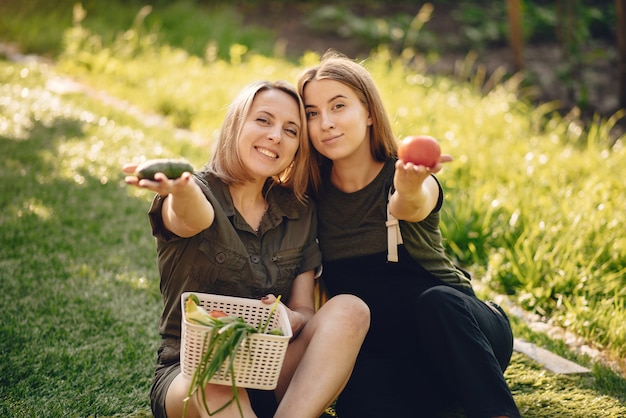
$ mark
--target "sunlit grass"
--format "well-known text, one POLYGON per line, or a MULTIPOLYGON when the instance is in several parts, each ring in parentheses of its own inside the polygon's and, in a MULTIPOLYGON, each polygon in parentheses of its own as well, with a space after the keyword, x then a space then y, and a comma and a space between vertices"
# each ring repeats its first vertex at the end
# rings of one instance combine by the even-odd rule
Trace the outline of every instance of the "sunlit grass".
POLYGON ((259 55, 242 62, 240 56, 248 49, 240 45, 231 47, 231 58, 227 61, 215 58, 207 62, 182 50, 156 44, 156 38, 144 44, 145 38, 139 38, 139 32, 128 30, 123 45, 111 46, 103 45, 99 42, 84 43, 85 35, 89 38, 95 36, 85 33, 83 28, 74 28, 67 34, 68 42, 79 44, 80 48, 76 48, 77 55, 66 53, 62 55, 59 65, 62 70, 80 77, 85 77, 97 88, 106 88, 109 93, 122 99, 131 101, 145 110, 163 115, 176 126, 191 129, 209 136, 223 118, 230 99, 246 84, 259 79, 295 79, 292 65, 283 60, 279 66, 272 60, 259 55), (119 49, 131 48, 132 54, 118 54, 119 49), (229 71, 232 65, 237 65, 239 71, 229 71))
MULTIPOLYGON (((1 151, 9 163, 2 168, 2 220, 4 309, 8 319, 2 332, 14 341, 4 357, 4 364, 19 365, 20 374, 5 367, 2 374, 6 387, 16 385, 2 408, 12 412, 28 387, 42 387, 49 398, 45 411, 34 404, 23 408, 40 416, 53 416, 60 411, 69 410, 107 415, 141 416, 146 413, 147 393, 157 336, 155 327, 159 312, 158 289, 154 248, 145 215, 151 195, 124 186, 119 168, 129 159, 176 155, 191 159, 198 167, 208 158, 210 140, 201 140, 166 123, 152 126, 100 101, 100 97, 76 93, 58 94, 44 88, 50 77, 58 77, 48 67, 0 64, 3 86, 1 151), (77 387, 98 388, 98 402, 90 393, 72 400, 56 395, 77 387), (119 371, 104 370, 100 363, 123 365, 124 378, 105 391, 103 381, 120 379, 119 371), (134 388, 120 399, 117 389, 122 384, 134 388), (38 349, 52 341, 63 341, 52 351, 38 349), (59 364, 69 365, 60 373, 49 368, 59 364), (104 375, 97 383, 91 376, 92 372, 104 375), (57 386, 55 379, 76 382, 57 386)), ((558 261, 563 272, 577 272, 580 264, 592 269, 599 257, 585 261, 576 254, 586 246, 570 248, 560 235, 573 221, 567 211, 577 209, 539 196, 526 203, 542 213, 520 207, 519 190, 536 190, 530 184, 516 187, 515 176, 527 177, 527 161, 511 172, 498 173, 498 183, 481 176, 480 164, 495 156, 489 149, 473 153, 462 134, 427 131, 443 139, 442 144, 459 156, 440 176, 449 194, 446 233, 468 238, 455 240, 454 252, 477 271, 487 271, 486 281, 494 292, 505 288, 515 296, 536 295, 536 308, 548 309, 553 299, 558 312, 565 312, 568 326, 574 330, 581 319, 603 339, 621 338, 623 306, 604 298, 582 298, 576 292, 577 276, 565 273, 535 285, 524 277, 536 277, 558 261), (533 218, 559 220, 549 230, 527 223, 533 218), (559 299, 541 297, 551 286, 563 293, 559 299), (557 244, 567 253, 550 255, 557 244), (590 306, 593 301, 594 310, 583 310, 580 305, 590 306), (618 333, 597 332, 605 327, 618 333)), ((624 407, 609 395, 621 381, 608 379, 601 391, 587 379, 564 379, 534 368, 517 356, 507 376, 526 416, 545 416, 545 408, 573 417, 572 404, 585 403, 599 409, 622 411, 624 407), (570 384, 574 399, 564 402, 566 394, 548 389, 570 384)), ((408 101, 425 97, 436 109, 445 105, 430 96, 445 98, 436 88, 454 90, 452 84, 439 87, 436 78, 426 90, 410 86, 396 102, 416 110, 419 106, 408 101)), ((550 157, 553 149, 575 155, 589 150, 555 141, 542 152, 550 157)), ((251 59, 237 80, 245 80, 251 67, 265 67, 269 61, 251 59)), ((607 245, 613 250, 616 242, 595 244, 595 253, 602 255, 607 245)), ((521 147, 520 155, 525 155, 527 145, 512 141, 512 150, 521 147)), ((394 117, 399 128, 411 133, 398 116, 394 117)), ((238 72, 239 67, 223 64, 228 73, 238 72)), ((466 133, 476 132, 467 119, 466 133)), ((587 291, 601 293, 603 289, 591 286, 587 291)), ((436 118, 444 117, 445 110, 437 109, 436 118)), ((511 125, 518 116, 514 114, 506 118, 511 125)), ((373 64, 379 79, 387 79, 373 64)), ((473 106, 481 106, 480 98, 473 98, 473 106)), ((551 191, 550 181, 540 186, 551 191)), ((499 149, 507 148, 492 137, 499 149)), ((597 381, 608 374, 595 373, 597 381)), ((297 69, 285 65, 291 75, 297 69)), ((530 130, 523 117, 520 125, 530 130)), ((618 272, 608 279, 619 280, 618 272)), ((270 63, 280 68, 280 60, 270 63)), ((620 182, 608 182, 614 188, 620 182)))
POLYGON ((511 389, 523 417, 528 418, 553 417, 575 418, 588 417, 618 417, 625 412, 625 408, 620 405, 618 396, 598 395, 595 378, 591 376, 579 375, 560 375, 551 373, 521 354, 514 353, 511 365, 504 375, 511 384, 511 389))
MULTIPOLYGON (((156 256, 146 214, 152 194, 126 187, 120 169, 124 162, 171 156, 188 158, 199 169, 209 158, 212 140, 223 119, 226 106, 244 85, 259 78, 295 80, 300 70, 318 59, 307 54, 297 63, 257 54, 234 42, 226 59, 216 55, 198 56, 164 42, 157 34, 126 27, 119 36, 108 37, 77 26, 65 33, 66 45, 58 65, 0 63, 0 275, 3 321, 0 330, 6 349, 0 351, 1 416, 148 416, 147 396, 158 338, 156 328, 160 310, 156 256)), ((449 249, 458 262, 470 268, 488 293, 506 293, 522 307, 543 315, 621 358, 626 357, 626 239, 623 234, 626 212, 624 137, 611 146, 610 130, 617 118, 584 124, 574 115, 554 115, 549 104, 535 108, 524 100, 517 79, 499 79, 486 88, 479 69, 459 66, 459 79, 429 75, 380 49, 365 62, 380 86, 398 137, 422 132, 439 138, 443 150, 456 158, 439 175, 446 192, 443 229, 449 249)), ((547 373, 519 355, 507 375, 525 416, 602 416, 601 411, 625 415, 623 380, 583 358, 574 359, 594 367, 592 378, 565 378, 547 373)), ((516 334, 548 344, 553 343, 516 325, 516 334)), ((568 357, 567 347, 556 345, 550 348, 568 357)))
MULTIPOLYGON (((147 407, 146 392, 149 386, 157 342, 156 323, 159 313, 158 280, 155 269, 154 245, 149 233, 145 212, 149 197, 131 198, 122 184, 120 169, 129 151, 138 156, 144 149, 134 133, 141 131, 169 145, 169 136, 143 129, 140 122, 79 95, 61 96, 45 90, 48 68, 18 66, 0 62, 1 96, 0 112, 3 128, 0 137, 0 153, 4 157, 0 175, 0 230, 1 254, 0 269, 3 349, 0 355, 3 393, 0 416, 28 416, 105 415, 147 407), (122 374, 113 365, 122 365, 122 374)), ((180 151, 164 145, 167 154, 180 151)))

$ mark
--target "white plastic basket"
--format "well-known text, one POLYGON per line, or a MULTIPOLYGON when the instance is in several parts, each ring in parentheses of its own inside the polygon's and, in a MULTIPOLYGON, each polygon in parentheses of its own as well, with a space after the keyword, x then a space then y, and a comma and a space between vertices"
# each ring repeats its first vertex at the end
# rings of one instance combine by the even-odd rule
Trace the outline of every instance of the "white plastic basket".
MULTIPOLYGON (((251 335, 243 343, 238 351, 234 361, 235 381, 237 387, 271 390, 276 388, 279 375, 289 341, 292 336, 291 328, 285 308, 282 304, 278 304, 267 329, 279 328, 284 335, 264 334, 260 333, 251 335)), ((181 351, 180 355, 182 375, 191 380, 206 350, 204 346, 205 342, 205 337, 209 331, 208 327, 188 322, 185 317, 184 303, 187 297, 193 293, 198 297, 201 306, 207 311, 220 310, 229 315, 240 317, 247 323, 256 327, 260 323, 265 323, 272 309, 272 305, 263 303, 259 300, 193 292, 186 292, 181 295, 182 318, 181 351)), ((231 375, 224 370, 219 370, 211 380, 211 383, 227 385, 232 385, 231 375)))

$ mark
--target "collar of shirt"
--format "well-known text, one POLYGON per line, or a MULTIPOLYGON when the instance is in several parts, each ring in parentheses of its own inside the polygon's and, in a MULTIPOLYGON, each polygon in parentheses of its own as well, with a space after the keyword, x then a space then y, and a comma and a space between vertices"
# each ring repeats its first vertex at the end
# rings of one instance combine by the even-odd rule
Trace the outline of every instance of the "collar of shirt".
MULTIPOLYGON (((294 194, 289 190, 276 184, 272 185, 272 180, 268 179, 264 187, 268 204, 268 208, 266 216, 270 223, 269 228, 274 227, 281 223, 283 218, 294 219, 300 218, 302 204, 296 199, 294 194)), ((223 181, 213 174, 209 172, 203 172, 198 178, 209 187, 219 201, 223 203, 223 212, 231 219, 236 213, 228 187, 223 181)))

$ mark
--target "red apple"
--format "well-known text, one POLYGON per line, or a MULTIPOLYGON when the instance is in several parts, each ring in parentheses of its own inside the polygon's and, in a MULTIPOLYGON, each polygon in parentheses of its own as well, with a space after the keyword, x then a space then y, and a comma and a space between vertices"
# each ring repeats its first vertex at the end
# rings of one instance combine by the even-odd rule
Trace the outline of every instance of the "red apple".
POLYGON ((398 148, 398 155, 399 159, 406 163, 410 162, 416 165, 422 165, 430 168, 434 166, 439 160, 441 153, 440 146, 436 139, 430 136, 422 135, 415 136, 409 136, 403 139, 398 148))

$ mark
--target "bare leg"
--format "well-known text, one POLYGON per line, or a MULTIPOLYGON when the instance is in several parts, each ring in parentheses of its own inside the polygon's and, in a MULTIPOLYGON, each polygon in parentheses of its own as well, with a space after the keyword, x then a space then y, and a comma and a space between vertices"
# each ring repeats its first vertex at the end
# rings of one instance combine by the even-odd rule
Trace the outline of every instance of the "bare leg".
POLYGON ((338 395, 348 381, 358 353, 369 327, 369 309, 365 303, 351 295, 339 295, 326 302, 307 324, 298 336, 289 346, 277 390, 277 396, 280 401, 275 418, 318 418, 324 410, 338 395))
MULTIPOLYGON (((173 380, 168 390, 166 398, 166 410, 169 417, 182 417, 184 404, 184 400, 187 396, 190 382, 180 374, 173 380)), ((210 384, 205 387, 206 398, 211 412, 215 411, 231 399, 232 395, 232 390, 231 386, 223 385, 214 385, 210 384)), ((204 407, 201 396, 198 392, 188 403, 185 418, 205 418, 209 416, 204 407)), ((239 398, 243 413, 243 418, 257 418, 251 407, 249 398, 245 389, 239 389, 239 398)), ((235 401, 226 408, 218 413, 210 416, 212 418, 242 418, 237 405, 235 401)))

